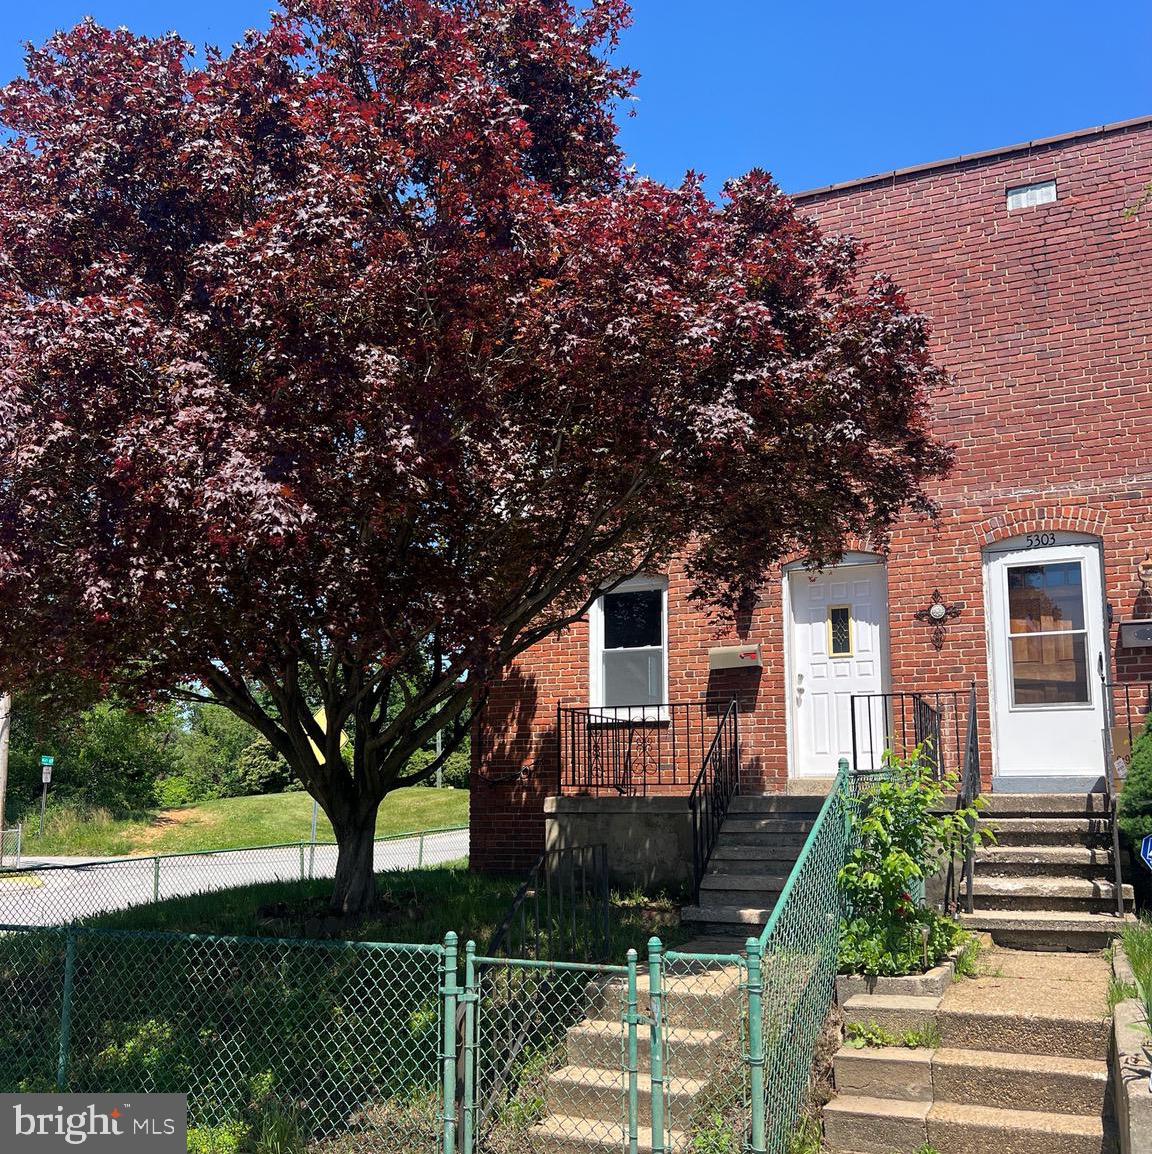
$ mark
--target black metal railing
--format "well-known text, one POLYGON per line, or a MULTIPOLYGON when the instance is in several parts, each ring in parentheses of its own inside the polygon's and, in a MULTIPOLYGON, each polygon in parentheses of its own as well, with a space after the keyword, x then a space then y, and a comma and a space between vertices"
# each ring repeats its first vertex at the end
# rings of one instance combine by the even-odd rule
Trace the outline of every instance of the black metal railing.
POLYGON ((740 759, 738 704, 733 699, 721 719, 719 728, 706 754, 689 798, 692 820, 694 898, 699 903, 700 885, 732 798, 739 791, 740 759))
POLYGON ((1108 682, 1102 658, 1099 670, 1106 714, 1102 738, 1104 758, 1104 808, 1109 823, 1116 916, 1123 918, 1126 912, 1123 885, 1123 872, 1115 779, 1123 774, 1135 743, 1144 731, 1152 714, 1152 682, 1108 682))
POLYGON ((715 737, 725 705, 708 702, 643 706, 562 707, 558 708, 559 782, 561 794, 645 796, 651 794, 687 793, 693 786, 706 754, 715 737))
MULTIPOLYGON (((974 680, 969 690, 966 731, 963 760, 960 771, 959 807, 965 809, 974 806, 981 793, 980 742, 978 720, 977 686, 974 680)), ((962 875, 964 887, 964 907, 967 913, 974 913, 974 883, 976 860, 974 835, 976 818, 969 818, 969 835, 962 875)), ((954 905, 957 894, 951 893, 954 905)))
POLYGON ((532 867, 487 946, 486 956, 522 959, 547 959, 576 962, 605 962, 611 950, 611 920, 607 846, 600 844, 545 851, 532 867))
POLYGON ((886 753, 905 755, 918 746, 922 748, 924 758, 934 766, 938 778, 959 771, 964 757, 963 711, 967 695, 965 689, 933 690, 851 695, 850 706, 853 771, 857 773, 882 769, 886 753))

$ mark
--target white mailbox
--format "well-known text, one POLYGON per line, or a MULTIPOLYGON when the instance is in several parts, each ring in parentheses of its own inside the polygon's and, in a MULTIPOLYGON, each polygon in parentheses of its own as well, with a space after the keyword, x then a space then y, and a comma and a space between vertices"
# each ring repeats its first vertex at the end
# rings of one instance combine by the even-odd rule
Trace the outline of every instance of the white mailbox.
POLYGON ((760 643, 733 646, 715 647, 709 650, 709 666, 710 670, 752 667, 763 667, 763 661, 760 643))

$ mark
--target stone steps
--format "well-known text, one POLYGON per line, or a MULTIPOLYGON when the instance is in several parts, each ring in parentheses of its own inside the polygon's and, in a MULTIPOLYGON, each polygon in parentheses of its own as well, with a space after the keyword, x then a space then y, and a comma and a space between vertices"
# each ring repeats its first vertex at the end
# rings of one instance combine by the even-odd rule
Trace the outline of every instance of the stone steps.
POLYGON ((1108 1150, 1102 1119, 1078 1115, 1030 1111, 945 1102, 909 1101, 848 1096, 835 1098, 824 1107, 826 1143, 835 1154, 912 1154, 928 1143, 942 1154, 989 1154, 992 1150, 1008 1154, 1103 1154, 1108 1150))
POLYGON ((913 1101, 943 1101, 994 1104, 1006 1108, 1077 1114, 1102 1114, 1108 1087, 1107 1061, 1024 1053, 1010 1053, 945 1047, 912 1049, 895 1047, 843 1049, 834 1058, 835 1079, 838 1092, 845 1095, 913 1101))
POLYGON ((769 795, 738 795, 733 798, 708 864, 708 870, 701 882, 698 903, 681 910, 682 921, 692 924, 698 931, 728 936, 741 945, 748 936, 758 934, 767 922, 825 799, 811 794, 777 794, 769 795))
POLYGON ((976 850, 976 877, 1025 877, 1051 875, 1055 874, 1106 880, 1113 875, 1110 849, 1079 846, 1017 846, 990 845, 976 850))
POLYGON ((940 996, 873 994, 855 994, 844 1003, 842 1009, 846 1025, 876 1026, 893 1035, 899 1036, 912 1031, 921 1032, 934 1023, 941 1001, 940 996))
MULTIPOLYGON (((1113 914, 1075 911, 1026 911, 977 909, 973 914, 960 913, 957 918, 967 929, 990 934, 997 945, 1009 948, 1042 950, 1092 952, 1107 948, 1120 932, 1124 923, 1113 914)), ((1134 916, 1128 913, 1126 920, 1132 920, 1134 916)))
MULTIPOLYGON (((627 1043, 627 1031, 620 1021, 586 1020, 568 1029, 568 1060, 573 1066, 612 1068, 619 1065, 621 1055, 627 1043)), ((675 1055, 676 1073, 691 1078, 706 1078, 715 1070, 725 1034, 721 1030, 672 1027, 666 1030, 668 1050, 675 1055)), ((639 1069, 650 1072, 651 1036, 647 1027, 640 1027, 637 1032, 639 1069)))
POLYGON ((739 794, 731 799, 728 811, 729 816, 748 814, 766 815, 771 814, 785 814, 809 820, 814 820, 826 799, 822 796, 778 794, 759 795, 751 794, 739 794))
MULTIPOLYGON (((547 1079, 546 1098, 562 1103, 570 1115, 594 1122, 620 1123, 624 1104, 625 1080, 620 1070, 618 1057, 616 1069, 568 1065, 550 1073, 547 1079)), ((687 1118, 691 1115, 696 1101, 708 1086, 707 1080, 673 1076, 665 1078, 665 1096, 670 1116, 687 1118)), ((638 1085, 638 1117, 641 1125, 651 1126, 651 1082, 640 1078, 638 1085)))
POLYGON ((1110 831, 1104 817, 1004 817, 988 818, 995 831, 997 844, 1001 846, 1062 846, 1075 845, 1107 849, 1110 845, 1110 831))
MULTIPOLYGON (((628 1146, 628 1135, 625 1128, 618 1120, 610 1124, 580 1117, 552 1114, 545 1117, 531 1128, 531 1150, 536 1154, 618 1154, 628 1146)), ((685 1154, 690 1148, 690 1136, 680 1131, 671 1131, 667 1136, 667 1143, 664 1148, 667 1154, 685 1154)), ((637 1149, 640 1154, 651 1154, 654 1148, 651 1127, 639 1127, 637 1149)))
POLYGON ((984 794, 985 805, 984 816, 991 818, 1034 817, 1072 817, 1103 816, 1106 811, 1104 793, 1046 794, 1017 794, 1001 792, 984 794))
MULTIPOLYGON (((1116 909, 1116 887, 1113 881, 1047 874, 1022 877, 983 876, 977 867, 974 884, 974 897, 981 911, 997 910, 1026 911, 1086 911, 1092 913, 1114 913, 1116 909)), ((1122 885, 1122 893, 1126 903, 1131 904, 1134 899, 1133 886, 1122 885)))

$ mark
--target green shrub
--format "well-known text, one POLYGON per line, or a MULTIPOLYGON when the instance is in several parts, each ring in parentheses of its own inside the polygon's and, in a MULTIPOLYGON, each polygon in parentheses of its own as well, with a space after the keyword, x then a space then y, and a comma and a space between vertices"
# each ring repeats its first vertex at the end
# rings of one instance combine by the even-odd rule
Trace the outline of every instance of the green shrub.
POLYGON ((237 774, 243 796, 278 793, 302 788, 284 758, 275 751, 267 740, 259 738, 243 750, 238 759, 237 774))
POLYGON ((1119 797, 1120 828, 1135 847, 1144 836, 1152 833, 1152 714, 1150 714, 1142 731, 1133 744, 1126 778, 1119 797))
MULTIPOLYGON (((463 746, 448 756, 442 768, 443 785, 459 789, 469 789, 471 756, 469 743, 465 742, 463 746)), ((405 770, 407 775, 425 769, 432 764, 436 756, 435 751, 430 749, 422 749, 410 757, 405 770)), ((435 785, 435 774, 425 784, 435 785)))
POLYGON ((937 873, 953 855, 964 853, 970 840, 979 843, 986 834, 970 830, 978 810, 947 808, 959 785, 955 776, 939 780, 918 749, 904 760, 889 754, 883 776, 865 780, 858 796, 849 799, 854 845, 838 879, 848 913, 842 926, 840 972, 874 975, 898 975, 922 972, 941 962, 957 942, 961 932, 955 921, 921 905, 915 897, 927 879, 937 873))

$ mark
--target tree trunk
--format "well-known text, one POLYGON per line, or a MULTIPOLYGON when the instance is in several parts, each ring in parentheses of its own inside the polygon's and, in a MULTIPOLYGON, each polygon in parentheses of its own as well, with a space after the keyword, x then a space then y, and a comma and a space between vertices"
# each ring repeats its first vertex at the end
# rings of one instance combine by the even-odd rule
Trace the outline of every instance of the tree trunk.
POLYGON ((378 806, 373 806, 367 814, 360 812, 333 817, 332 822, 338 848, 337 864, 330 909, 333 914, 350 917, 366 914, 373 908, 376 895, 374 872, 374 843, 378 806))

